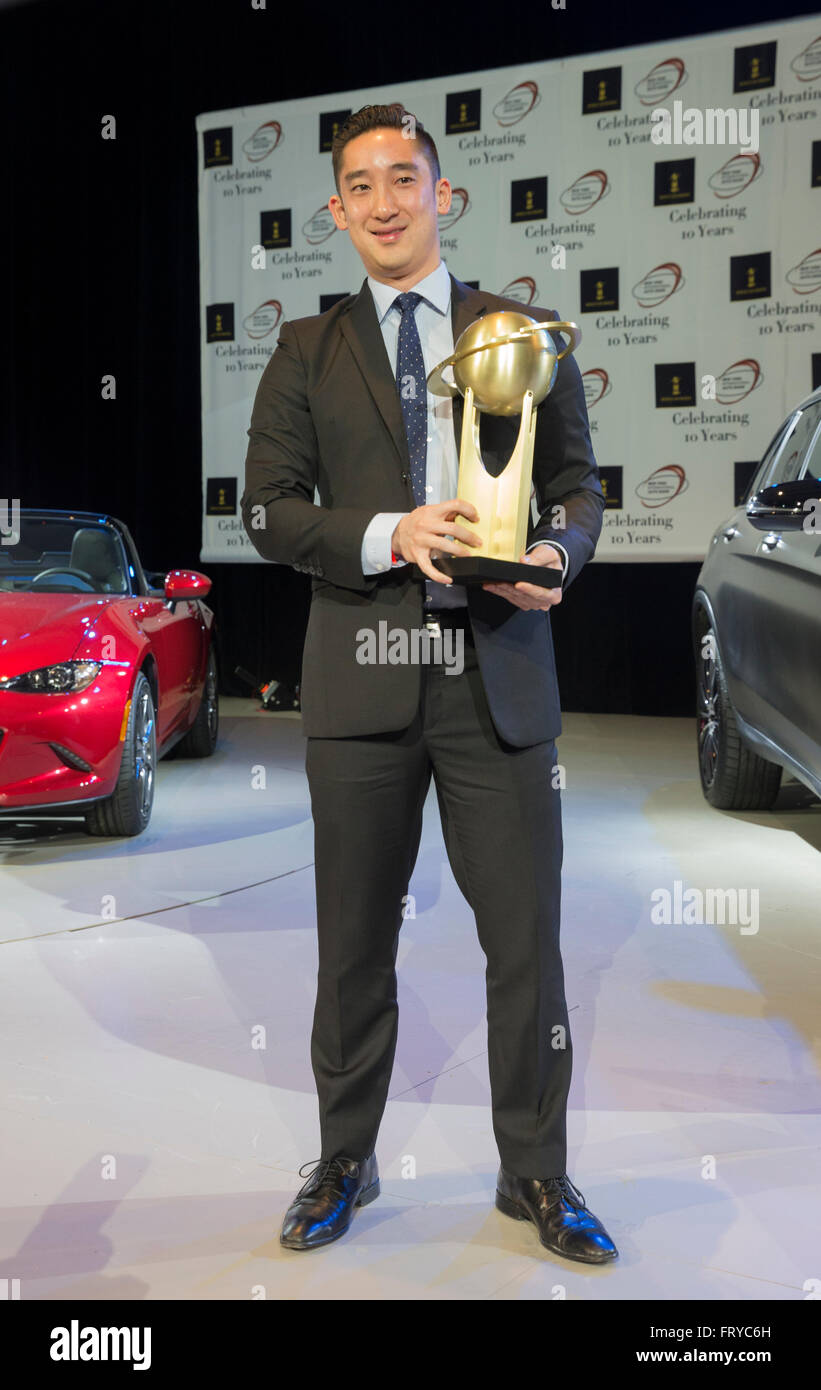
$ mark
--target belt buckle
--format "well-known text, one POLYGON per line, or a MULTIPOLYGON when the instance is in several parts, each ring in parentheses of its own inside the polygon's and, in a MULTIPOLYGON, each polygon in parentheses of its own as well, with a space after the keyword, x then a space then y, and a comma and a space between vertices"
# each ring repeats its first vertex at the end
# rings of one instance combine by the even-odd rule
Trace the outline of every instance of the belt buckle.
POLYGON ((424 625, 426 629, 437 637, 441 637, 441 628, 438 619, 431 614, 427 614, 424 619, 424 625))

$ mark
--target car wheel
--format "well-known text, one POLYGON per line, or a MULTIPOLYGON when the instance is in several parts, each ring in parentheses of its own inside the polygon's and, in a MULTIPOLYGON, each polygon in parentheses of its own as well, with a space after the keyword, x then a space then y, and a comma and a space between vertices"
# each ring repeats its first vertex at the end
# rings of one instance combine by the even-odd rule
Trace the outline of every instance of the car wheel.
POLYGON ((182 757, 207 757, 212 755, 216 747, 219 723, 219 709, 218 682, 215 653, 212 646, 209 652, 206 674, 202 697, 195 722, 176 746, 175 751, 182 757))
POLYGON ((157 761, 155 709, 150 685, 145 675, 141 672, 137 675, 132 696, 117 787, 111 797, 90 807, 85 816, 86 829, 90 835, 107 836, 136 836, 145 829, 150 819, 153 802, 157 761))
POLYGON ((707 621, 701 627, 700 648, 696 651, 698 712, 698 758, 702 790, 707 801, 716 808, 731 810, 759 810, 771 807, 778 793, 782 772, 779 765, 764 760, 746 746, 741 739, 713 629, 707 621))

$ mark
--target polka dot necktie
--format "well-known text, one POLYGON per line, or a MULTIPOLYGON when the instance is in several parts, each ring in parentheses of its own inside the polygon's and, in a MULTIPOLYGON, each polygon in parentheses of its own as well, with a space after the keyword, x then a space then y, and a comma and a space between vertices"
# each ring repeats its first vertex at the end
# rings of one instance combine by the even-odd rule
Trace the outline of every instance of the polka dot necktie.
POLYGON ((427 385, 421 343, 415 317, 416 307, 423 297, 414 291, 397 295, 393 303, 399 308, 402 316, 399 330, 396 377, 405 426, 411 467, 411 482, 417 506, 426 505, 427 385))

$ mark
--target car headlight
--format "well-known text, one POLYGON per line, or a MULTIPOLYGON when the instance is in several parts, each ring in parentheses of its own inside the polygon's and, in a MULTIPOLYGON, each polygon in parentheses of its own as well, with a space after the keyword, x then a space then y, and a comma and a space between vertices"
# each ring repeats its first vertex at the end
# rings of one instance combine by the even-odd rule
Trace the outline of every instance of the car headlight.
POLYGON ((94 680, 102 668, 103 662, 90 660, 70 661, 36 669, 18 676, 0 681, 0 690, 34 693, 74 693, 86 689, 94 680))

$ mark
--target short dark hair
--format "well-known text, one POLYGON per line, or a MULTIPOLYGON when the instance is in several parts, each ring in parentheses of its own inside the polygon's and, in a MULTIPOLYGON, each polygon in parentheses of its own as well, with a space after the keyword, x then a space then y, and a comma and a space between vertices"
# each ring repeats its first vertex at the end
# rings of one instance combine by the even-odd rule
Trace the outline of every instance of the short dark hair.
POLYGON ((413 122, 414 137, 419 141, 431 171, 434 185, 441 177, 438 153, 433 138, 424 128, 421 122, 398 101, 387 105, 368 105, 353 113, 348 117, 334 136, 332 144, 332 162, 334 179, 338 194, 340 190, 340 174, 344 147, 351 140, 368 131, 383 128, 405 129, 413 122))

